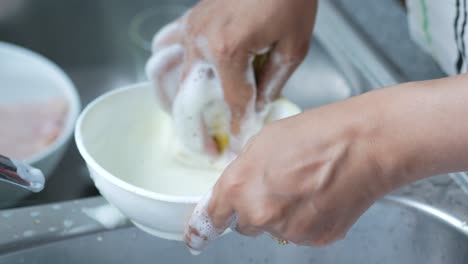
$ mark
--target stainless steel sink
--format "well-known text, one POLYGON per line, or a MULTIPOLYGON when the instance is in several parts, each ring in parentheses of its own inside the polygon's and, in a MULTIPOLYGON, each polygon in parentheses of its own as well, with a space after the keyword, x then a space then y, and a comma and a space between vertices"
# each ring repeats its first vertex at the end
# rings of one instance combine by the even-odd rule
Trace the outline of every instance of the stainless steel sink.
MULTIPOLYGON (((388 197, 379 202, 361 218, 345 240, 327 248, 319 249, 276 245, 268 236, 251 239, 232 234, 222 238, 199 257, 192 257, 181 243, 161 240, 144 234, 127 222, 113 229, 106 229, 97 222, 82 213, 82 208, 105 204, 103 198, 82 198, 98 194, 88 178, 88 173, 73 143, 42 193, 30 196, 18 206, 35 205, 32 207, 0 211, 0 263, 189 263, 372 263, 468 263, 468 229, 465 223, 436 209, 400 198, 388 197), (77 200, 47 205, 36 205, 73 199, 77 200)), ((103 0, 88 1, 74 0, 6 0, 0 15, 0 39, 18 44, 39 52, 56 62, 70 75, 77 87, 84 106, 100 94, 120 86, 144 80, 143 67, 148 51, 131 40, 130 28, 149 8, 157 9, 163 6, 190 6, 196 1, 172 0, 163 1, 149 0, 121 1, 103 0)), ((314 107, 339 100, 402 81, 394 69, 376 53, 344 19, 329 1, 322 1, 312 47, 307 58, 289 82, 283 93, 304 108, 314 107)), ((162 18, 152 21, 155 31, 168 20, 162 18)), ((6 206, 0 200, 0 208, 6 206)))
MULTIPOLYGON (((138 23, 152 10, 191 6, 196 1, 172 0, 160 1, 150 0, 122 1, 101 0, 91 1, 69 0, 65 2, 58 0, 23 0, 19 1, 6 1, 0 16, 0 40, 12 42, 39 52, 54 61, 68 73, 77 87, 84 106, 97 96, 109 90, 128 84, 145 80, 143 68, 146 59, 149 55, 144 42, 160 27, 179 14, 161 15, 152 19, 149 26, 138 28, 138 23), (139 37, 135 37, 135 32, 140 32, 139 37), (138 38, 143 40, 136 42, 138 38)), ((339 100, 368 91, 372 89, 398 82, 398 77, 392 70, 390 66, 380 59, 360 36, 340 15, 327 0, 320 4, 319 16, 312 46, 307 58, 289 82, 284 93, 303 108, 313 107, 339 100)), ((20 206, 67 200, 96 195, 97 191, 92 185, 84 164, 77 152, 75 145, 71 145, 60 165, 47 183, 44 191, 21 202, 20 206)), ((7 199, 0 199, 0 209, 10 204, 7 199)))
POLYGON ((422 204, 396 197, 387 197, 376 204, 363 215, 344 240, 326 248, 313 248, 279 245, 267 235, 255 239, 244 237, 234 233, 228 234, 214 243, 200 256, 192 256, 181 242, 169 241, 150 236, 127 223, 123 223, 112 229, 108 229, 82 212, 83 208, 91 208, 105 204, 102 198, 91 198, 73 202, 4 211, 0 215, 0 263, 148 263, 194 263, 207 264, 222 263, 281 264, 286 263, 309 264, 318 263, 395 264, 435 263, 468 264, 468 226, 463 222, 434 208, 422 204))

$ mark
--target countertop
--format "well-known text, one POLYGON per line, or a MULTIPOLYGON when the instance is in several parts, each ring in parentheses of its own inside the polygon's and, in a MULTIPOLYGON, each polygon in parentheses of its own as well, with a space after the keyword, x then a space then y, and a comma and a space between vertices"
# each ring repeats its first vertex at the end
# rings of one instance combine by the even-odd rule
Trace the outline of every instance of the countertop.
MULTIPOLYGON (((362 31, 369 42, 395 66, 406 80, 410 81, 432 79, 446 76, 430 56, 425 53, 411 40, 408 30, 405 9, 399 0, 385 0, 381 1, 365 0, 331 0, 343 11, 350 21, 362 31)), ((403 187, 395 192, 396 194, 410 197, 445 210, 468 221, 468 197, 448 175, 439 175, 403 187)))

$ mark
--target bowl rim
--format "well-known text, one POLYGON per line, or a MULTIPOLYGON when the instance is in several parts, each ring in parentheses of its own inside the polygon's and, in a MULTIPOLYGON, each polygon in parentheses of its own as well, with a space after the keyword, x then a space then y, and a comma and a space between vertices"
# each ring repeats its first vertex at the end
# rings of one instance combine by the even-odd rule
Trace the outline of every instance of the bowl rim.
POLYGON ((77 89, 69 77, 59 66, 49 59, 42 55, 29 49, 11 43, 0 41, 0 48, 12 50, 11 51, 16 54, 21 54, 27 56, 29 60, 34 60, 42 64, 46 67, 50 68, 51 71, 55 73, 54 79, 61 80, 65 85, 58 86, 60 90, 64 93, 64 98, 66 99, 68 108, 66 116, 65 124, 58 137, 51 143, 39 151, 24 159, 25 162, 32 165, 54 154, 69 141, 73 134, 75 124, 81 109, 81 104, 77 89))
POLYGON ((168 202, 186 204, 195 204, 201 200, 202 196, 181 196, 164 194, 148 190, 144 188, 136 186, 116 176, 108 171, 97 162, 88 151, 84 143, 82 131, 83 122, 91 111, 94 108, 99 104, 110 97, 136 89, 148 89, 152 85, 148 82, 141 82, 132 84, 111 90, 99 96, 86 106, 78 118, 75 128, 75 141, 79 152, 89 167, 97 172, 97 177, 102 177, 110 183, 122 189, 130 192, 139 196, 143 196, 147 198, 168 202))

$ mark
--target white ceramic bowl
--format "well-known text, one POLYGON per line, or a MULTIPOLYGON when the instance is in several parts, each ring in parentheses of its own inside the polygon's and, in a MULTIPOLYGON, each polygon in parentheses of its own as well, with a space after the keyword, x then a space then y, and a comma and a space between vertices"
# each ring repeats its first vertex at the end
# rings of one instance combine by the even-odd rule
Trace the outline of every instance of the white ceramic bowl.
MULTIPOLYGON (((26 102, 60 96, 64 98, 67 102, 68 110, 64 127, 59 136, 49 145, 25 160, 29 164, 42 170, 47 179, 53 171, 60 161, 73 134, 75 122, 80 112, 81 106, 78 94, 73 84, 67 75, 54 63, 39 54, 18 46, 0 41, 0 104, 5 103, 26 102)), ((7 184, 0 184, 0 206, 11 204, 22 198, 29 193, 7 184)))
MULTIPOLYGON (((151 154, 158 150, 161 142, 156 142, 154 133, 170 133, 170 117, 157 106, 152 87, 149 83, 143 83, 112 91, 98 98, 87 106, 79 118, 76 126, 75 137, 78 148, 87 164, 91 177, 102 195, 132 221, 136 226, 149 233, 166 239, 177 240, 182 240, 184 226, 197 202, 201 199, 202 194, 195 196, 179 196, 163 194, 151 191, 140 184, 134 184, 132 178, 141 176, 139 167, 151 161, 151 154)), ((187 185, 191 183, 181 182, 180 185, 187 185)), ((209 188, 201 192, 209 192, 209 188)), ((158 173, 157 169, 154 173, 158 173)))

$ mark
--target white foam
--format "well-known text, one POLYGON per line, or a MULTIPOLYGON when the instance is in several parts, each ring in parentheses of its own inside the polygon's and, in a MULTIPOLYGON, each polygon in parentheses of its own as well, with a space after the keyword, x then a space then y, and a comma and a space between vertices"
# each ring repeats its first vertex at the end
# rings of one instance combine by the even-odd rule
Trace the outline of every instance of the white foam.
POLYGON ((63 222, 63 226, 66 228, 69 228, 73 226, 74 224, 74 222, 73 221, 69 219, 65 219, 63 222))
POLYGON ((224 99, 223 91, 219 79, 215 77, 218 76, 217 71, 214 65, 203 62, 198 62, 193 65, 191 70, 182 84, 180 90, 173 103, 172 113, 175 131, 183 144, 193 151, 202 155, 206 153, 206 145, 211 138, 208 138, 211 129, 215 129, 228 132, 227 122, 226 122, 229 111, 224 99), (205 123, 213 127, 204 127, 205 123))
POLYGON ((212 220, 209 216, 207 210, 212 194, 211 190, 205 195, 197 205, 192 215, 186 228, 186 234, 191 234, 189 239, 188 244, 190 251, 193 255, 197 255, 212 241, 216 239, 220 236, 225 232, 227 228, 235 226, 237 221, 237 218, 235 214, 228 218, 226 224, 225 222, 222 228, 218 228, 214 225, 212 220), (194 234, 189 232, 190 228, 196 229, 199 235, 194 234))
POLYGON ((173 23, 168 24, 162 28, 160 30, 154 37, 152 41, 152 50, 153 52, 158 51, 162 42, 172 34, 174 34, 179 30, 181 30, 180 23, 177 21, 171 22, 173 23))
POLYGON ((26 237, 31 237, 35 235, 37 233, 33 230, 27 230, 23 232, 23 236, 26 237))
POLYGON ((264 93, 266 102, 264 103, 270 103, 272 98, 273 98, 273 93, 278 90, 280 86, 287 76, 288 73, 292 65, 284 64, 281 63, 282 59, 281 56, 282 55, 277 52, 273 52, 271 56, 272 56, 272 61, 275 67, 279 67, 278 68, 277 72, 273 75, 267 84, 266 84, 264 93))
POLYGON ((3 218, 8 218, 12 216, 14 214, 11 212, 6 212, 2 213, 2 215, 3 218))
POLYGON ((210 63, 214 64, 215 62, 215 60, 210 51, 209 47, 209 43, 207 38, 201 35, 199 36, 197 36, 195 40, 195 47, 197 48, 201 55, 204 60, 210 63))
POLYGON ((95 220, 105 227, 109 229, 114 228, 123 224, 128 220, 127 217, 122 214, 118 209, 113 206, 109 204, 99 206, 90 208, 82 208, 82 212, 91 218, 95 220))
POLYGON ((34 211, 30 213, 30 216, 33 218, 38 217, 41 213, 37 211, 34 211))
POLYGON ((261 55, 268 53, 271 49, 271 47, 266 47, 264 48, 259 50, 254 54, 261 55))
POLYGON ((176 84, 180 82, 182 73, 183 65, 179 64, 169 70, 166 69, 168 61, 176 60, 178 57, 182 57, 185 51, 181 44, 174 44, 170 46, 160 50, 152 56, 148 61, 145 69, 148 77, 153 83, 157 89, 156 96, 160 104, 167 109, 169 109, 171 104, 170 103, 173 99, 177 90, 176 84))

